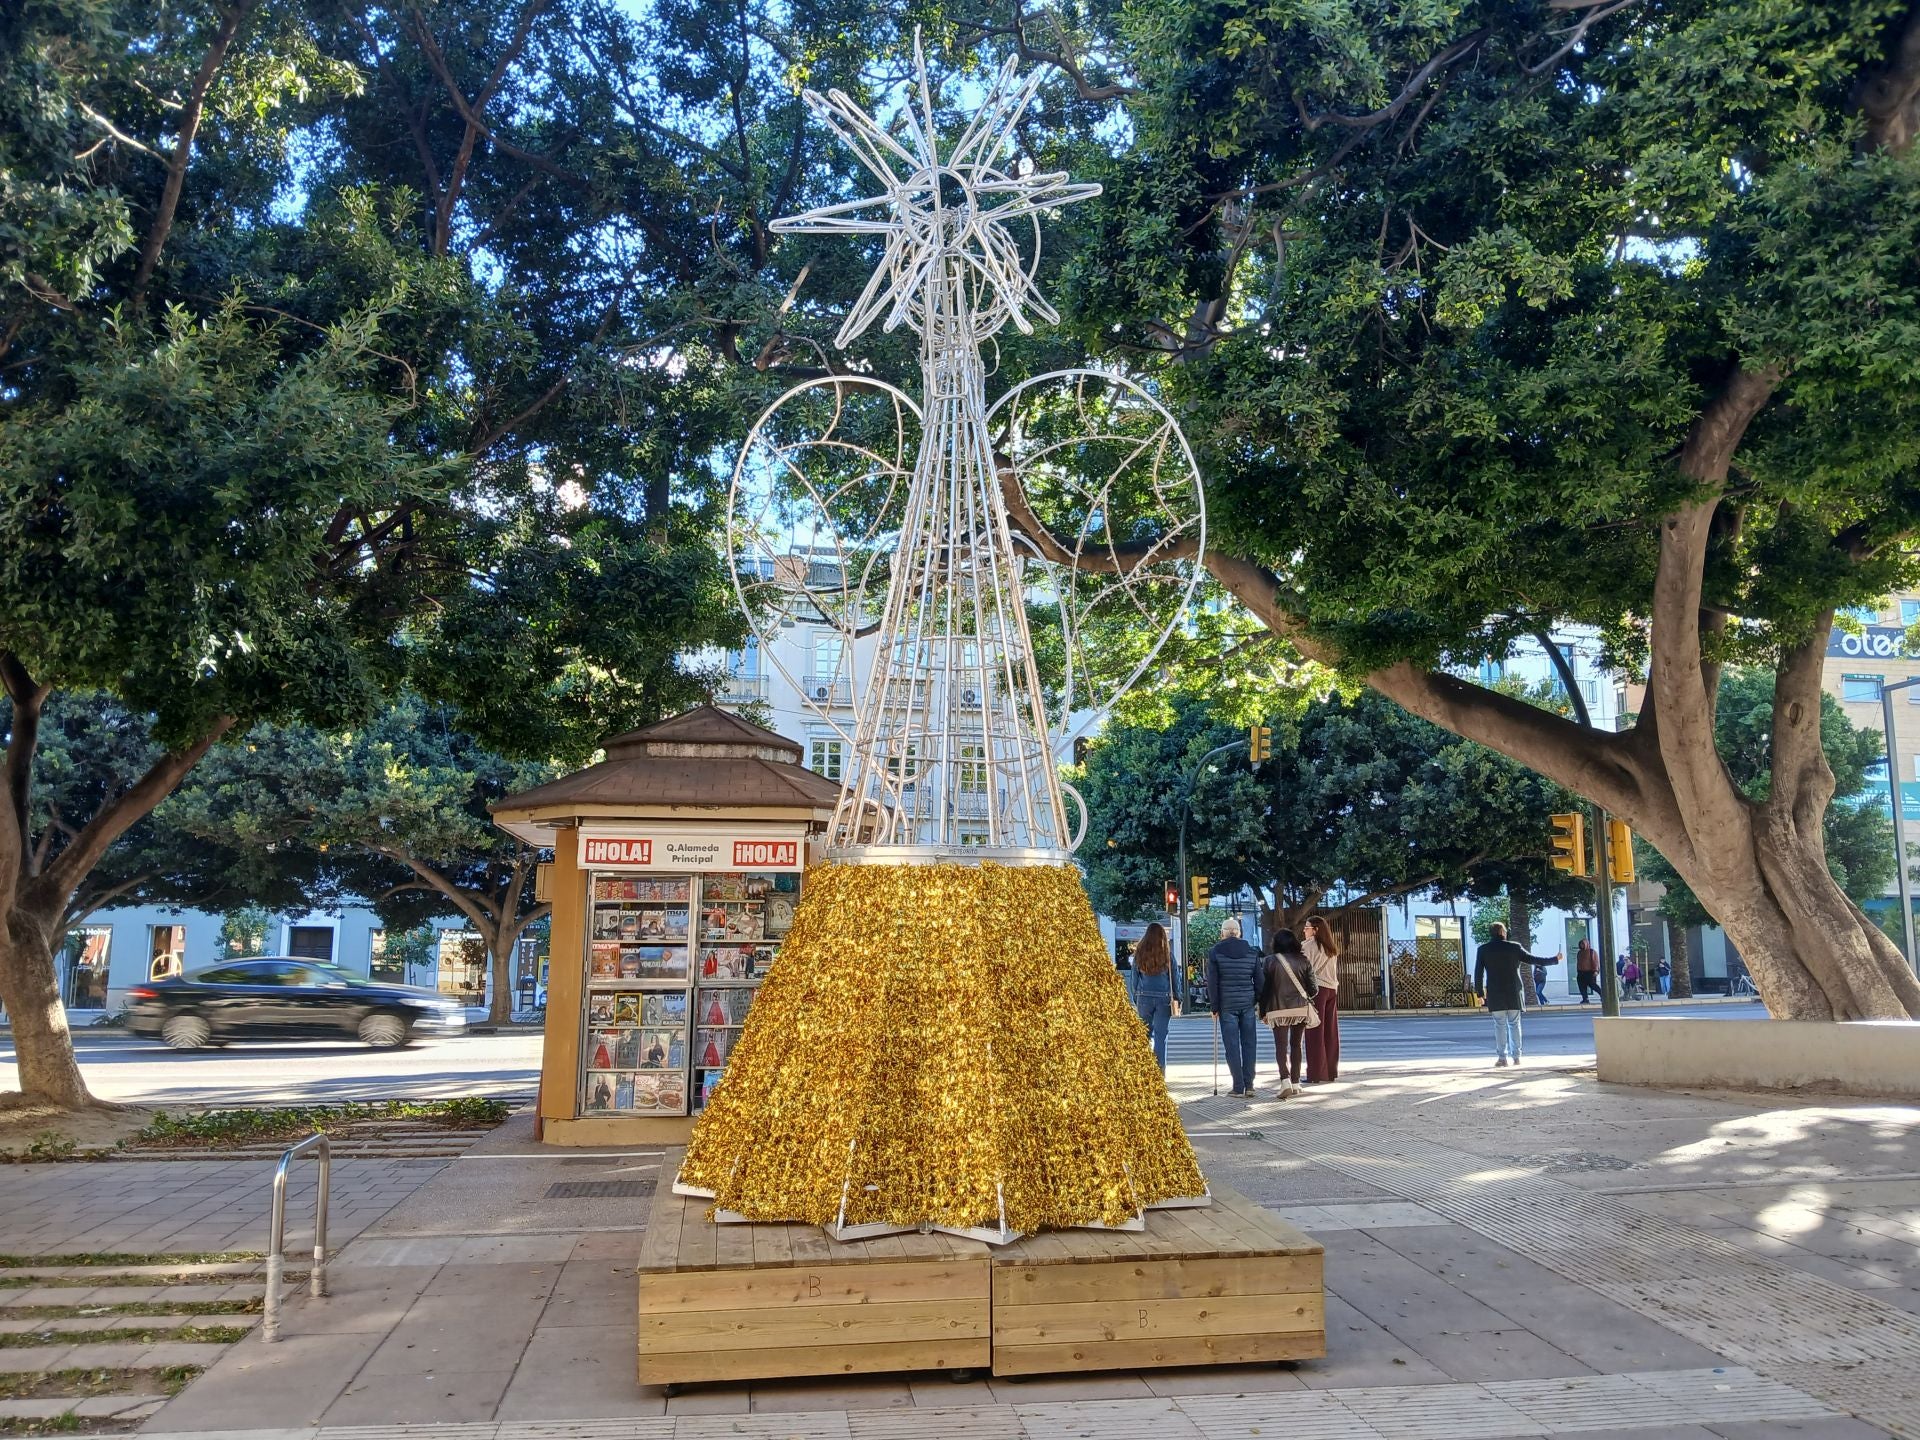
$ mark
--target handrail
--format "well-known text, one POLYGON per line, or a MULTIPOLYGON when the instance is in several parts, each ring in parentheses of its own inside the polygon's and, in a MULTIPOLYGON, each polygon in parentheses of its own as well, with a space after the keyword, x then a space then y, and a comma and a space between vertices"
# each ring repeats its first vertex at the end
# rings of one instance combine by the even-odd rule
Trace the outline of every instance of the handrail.
POLYGON ((279 1308, 284 1259, 286 1193, 288 1174, 292 1162, 310 1149, 318 1149, 318 1168, 314 1229, 314 1246, 310 1277, 310 1294, 318 1299, 325 1296, 326 1241, 330 1182, 330 1141, 324 1133, 315 1133, 287 1149, 279 1160, 273 1180, 269 1245, 266 1264, 266 1292, 262 1330, 264 1343, 279 1339, 279 1308))

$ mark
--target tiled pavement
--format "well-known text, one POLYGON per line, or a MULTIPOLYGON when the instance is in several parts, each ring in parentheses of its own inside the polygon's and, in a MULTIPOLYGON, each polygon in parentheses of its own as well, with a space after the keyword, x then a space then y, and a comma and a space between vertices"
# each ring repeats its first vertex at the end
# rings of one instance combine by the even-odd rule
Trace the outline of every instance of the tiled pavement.
MULTIPOLYGON (((266 1248, 273 1161, 211 1159, 12 1165, 0 1169, 0 1251, 24 1256, 83 1252, 202 1253, 266 1248)), ((445 1160, 366 1160, 342 1158, 332 1162, 329 1243, 342 1246, 445 1167, 445 1160)), ((315 1165, 305 1160, 292 1174, 288 1202, 289 1250, 303 1234, 309 1251, 315 1165)))
MULTIPOLYGON (((650 1155, 540 1155, 513 1123, 464 1159, 391 1174, 362 1200, 363 1211, 422 1172, 433 1177, 344 1250, 330 1300, 292 1304, 282 1344, 242 1341, 145 1426, 153 1435, 255 1430, 329 1440, 537 1440, 705 1436, 884 1437, 1285 1437, 1365 1440, 1610 1434, 1625 1440, 1920 1435, 1919 1367, 1905 1364, 1905 1319, 1920 1314, 1920 1111, 1882 1106, 1626 1092, 1545 1068, 1489 1074, 1359 1077, 1285 1104, 1214 1102, 1175 1075, 1205 1168, 1319 1235, 1328 1244, 1329 1357, 1288 1369, 1252 1367, 951 1383, 943 1377, 901 1376, 697 1388, 671 1398, 633 1383, 633 1257, 646 1202, 558 1202, 545 1197, 552 1181, 651 1175, 650 1155)), ((109 1177, 135 1167, 40 1167, 109 1177)))

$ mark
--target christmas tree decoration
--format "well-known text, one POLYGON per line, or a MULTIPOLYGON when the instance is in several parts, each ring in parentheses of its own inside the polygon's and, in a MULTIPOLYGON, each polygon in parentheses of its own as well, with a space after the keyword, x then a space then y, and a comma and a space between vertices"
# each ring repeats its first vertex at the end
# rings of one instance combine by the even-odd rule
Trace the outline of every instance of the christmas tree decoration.
POLYGON ((1042 216, 1100 191, 1008 159, 1042 74, 1021 78, 1012 60, 993 77, 977 110, 943 147, 939 99, 916 40, 916 75, 892 125, 882 125, 837 90, 805 101, 880 184, 882 193, 775 222, 782 233, 867 236, 882 244, 878 268, 842 324, 836 344, 905 324, 921 336, 922 398, 866 376, 835 375, 794 387, 754 423, 737 463, 729 506, 730 566, 747 617, 767 637, 791 622, 828 627, 809 677, 790 677, 848 754, 823 863, 812 870, 784 942, 691 1139, 676 1188, 713 1199, 718 1219, 818 1222, 840 1237, 928 1227, 1002 1241, 1041 1227, 1136 1226, 1149 1206, 1205 1203, 1205 1184, 1071 862, 1087 813, 1056 762, 1071 725, 1082 735, 1140 677, 1187 608, 1200 578, 1206 512, 1193 456, 1177 424, 1143 383, 1097 370, 1059 370, 1016 385, 988 406, 986 349, 1000 329, 1058 320, 1036 286, 1042 216), (1145 639, 1127 673, 1095 683, 1081 642, 1089 629, 1118 623, 1145 639), (1043 684, 1028 613, 1035 602, 1052 602, 1065 659, 1043 684), (851 729, 834 705, 856 695, 851 729))

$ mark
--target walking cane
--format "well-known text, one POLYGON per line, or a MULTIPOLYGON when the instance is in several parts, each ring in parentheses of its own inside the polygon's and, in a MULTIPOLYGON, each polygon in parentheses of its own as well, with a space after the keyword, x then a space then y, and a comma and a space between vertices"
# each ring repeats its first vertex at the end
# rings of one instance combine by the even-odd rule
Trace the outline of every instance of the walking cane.
MULTIPOLYGON (((1213 1072, 1212 1093, 1214 1097, 1218 1096, 1218 1082, 1220 1035, 1217 1009, 1210 1016, 1212 1023, 1212 1060, 1213 1072)), ((1213 997, 1209 995, 1210 1002, 1213 997)))

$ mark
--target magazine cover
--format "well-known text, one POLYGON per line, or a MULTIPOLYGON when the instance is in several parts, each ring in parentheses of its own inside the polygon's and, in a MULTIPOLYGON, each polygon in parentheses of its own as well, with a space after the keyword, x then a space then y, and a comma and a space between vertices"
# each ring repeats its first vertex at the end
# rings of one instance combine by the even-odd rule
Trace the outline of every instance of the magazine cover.
POLYGON ((686 1106, 686 1090, 684 1078, 678 1075, 660 1077, 658 1084, 658 1104, 661 1109, 677 1113, 684 1113, 686 1106))
POLYGON ((635 1078, 632 1074, 622 1074, 615 1079, 613 1108, 623 1110, 635 1108, 636 1099, 635 1078))
POLYGON ((624 993, 613 997, 610 1017, 611 1023, 619 1025, 632 1025, 640 1022, 640 996, 630 993, 624 993))
POLYGON ((687 997, 683 994, 648 994, 642 997, 641 1012, 641 1024, 651 1027, 676 1027, 684 1029, 687 1017, 687 997))
POLYGON ((587 1089, 585 1109, 588 1113, 605 1112, 614 1109, 615 1088, 609 1075, 600 1074, 590 1077, 587 1089))
POLYGON ((614 997, 603 993, 594 993, 590 998, 588 1016, 590 1026, 599 1026, 615 1023, 617 1009, 614 997))
POLYGON ((587 1052, 587 1068, 591 1070, 608 1070, 616 1068, 615 1064, 620 1032, 611 1030, 590 1031, 587 1052))
POLYGON ((607 979, 618 978, 620 966, 620 948, 617 942, 595 942, 591 949, 590 974, 594 979, 607 979))
POLYGON ((629 947, 621 949, 619 963, 619 977, 626 979, 635 979, 640 977, 642 973, 641 951, 637 948, 629 947))
POLYGON ((638 973, 641 978, 684 978, 686 974, 686 952, 683 947, 645 946, 631 952, 638 960, 638 973))
POLYGON ((631 1086, 629 1108, 642 1109, 658 1109, 659 1097, 659 1077, 643 1074, 624 1077, 631 1086))
POLYGON ((696 1064, 701 1067, 716 1067, 724 1063, 731 1046, 735 1032, 727 1029, 703 1028, 696 1033, 695 1050, 696 1064))

